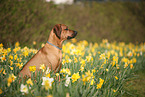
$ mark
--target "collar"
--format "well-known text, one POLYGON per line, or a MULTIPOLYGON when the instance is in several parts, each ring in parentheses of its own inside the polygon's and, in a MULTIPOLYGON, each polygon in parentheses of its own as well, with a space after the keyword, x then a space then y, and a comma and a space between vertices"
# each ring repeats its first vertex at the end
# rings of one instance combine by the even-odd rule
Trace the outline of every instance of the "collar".
POLYGON ((59 49, 60 50, 62 50, 62 48, 60 48, 57 46, 47 41, 47 43, 59 49))

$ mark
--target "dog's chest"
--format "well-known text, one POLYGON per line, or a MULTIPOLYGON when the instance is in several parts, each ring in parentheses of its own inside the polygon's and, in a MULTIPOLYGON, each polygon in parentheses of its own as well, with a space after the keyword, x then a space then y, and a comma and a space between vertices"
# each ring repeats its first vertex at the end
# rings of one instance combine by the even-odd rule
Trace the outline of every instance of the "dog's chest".
POLYGON ((55 65, 55 66, 59 64, 60 64, 60 63, 62 60, 62 52, 60 50, 59 52, 51 53, 50 52, 48 56, 47 54, 47 59, 53 64, 51 65, 55 65))
POLYGON ((60 55, 60 60, 62 60, 62 52, 60 51, 59 57, 60 55))

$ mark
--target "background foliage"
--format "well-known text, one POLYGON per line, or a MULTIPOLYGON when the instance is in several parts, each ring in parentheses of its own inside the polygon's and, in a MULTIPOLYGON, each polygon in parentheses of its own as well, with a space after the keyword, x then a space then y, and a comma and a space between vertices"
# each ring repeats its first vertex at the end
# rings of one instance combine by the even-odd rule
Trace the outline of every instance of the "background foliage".
POLYGON ((1 0, 0 3, 0 42, 4 43, 5 47, 8 43, 14 43, 15 41, 19 41, 22 45, 26 45, 31 44, 33 41, 40 42, 38 43, 47 41, 49 34, 54 25, 60 23, 68 25, 70 28, 75 30, 79 32, 78 37, 77 35, 78 40, 84 40, 95 42, 99 42, 103 39, 106 38, 110 41, 114 41, 134 42, 138 41, 139 42, 145 41, 145 10, 145 2, 103 2, 101 3, 97 2, 87 3, 87 2, 71 5, 53 5, 52 3, 48 3, 43 0, 1 0))

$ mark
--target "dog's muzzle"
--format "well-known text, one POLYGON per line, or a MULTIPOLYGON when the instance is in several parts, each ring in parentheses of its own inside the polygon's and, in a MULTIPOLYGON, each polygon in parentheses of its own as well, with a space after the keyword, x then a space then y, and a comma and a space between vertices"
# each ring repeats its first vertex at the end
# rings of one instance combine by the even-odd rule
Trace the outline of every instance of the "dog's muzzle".
POLYGON ((71 35, 73 36, 68 36, 67 39, 71 39, 75 37, 77 35, 77 31, 73 31, 75 32, 71 35))

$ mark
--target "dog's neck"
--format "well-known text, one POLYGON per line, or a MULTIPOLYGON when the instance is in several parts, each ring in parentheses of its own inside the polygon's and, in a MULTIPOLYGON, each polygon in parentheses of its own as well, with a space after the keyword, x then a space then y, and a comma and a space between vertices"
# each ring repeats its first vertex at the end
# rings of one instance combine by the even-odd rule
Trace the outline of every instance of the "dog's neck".
POLYGON ((48 42, 58 47, 58 48, 62 48, 62 46, 63 40, 60 40, 55 34, 55 32, 54 34, 52 30, 49 36, 48 41, 48 42))
POLYGON ((62 48, 57 47, 59 46, 54 45, 51 43, 47 41, 47 43, 51 45, 60 50, 62 50, 62 48))

